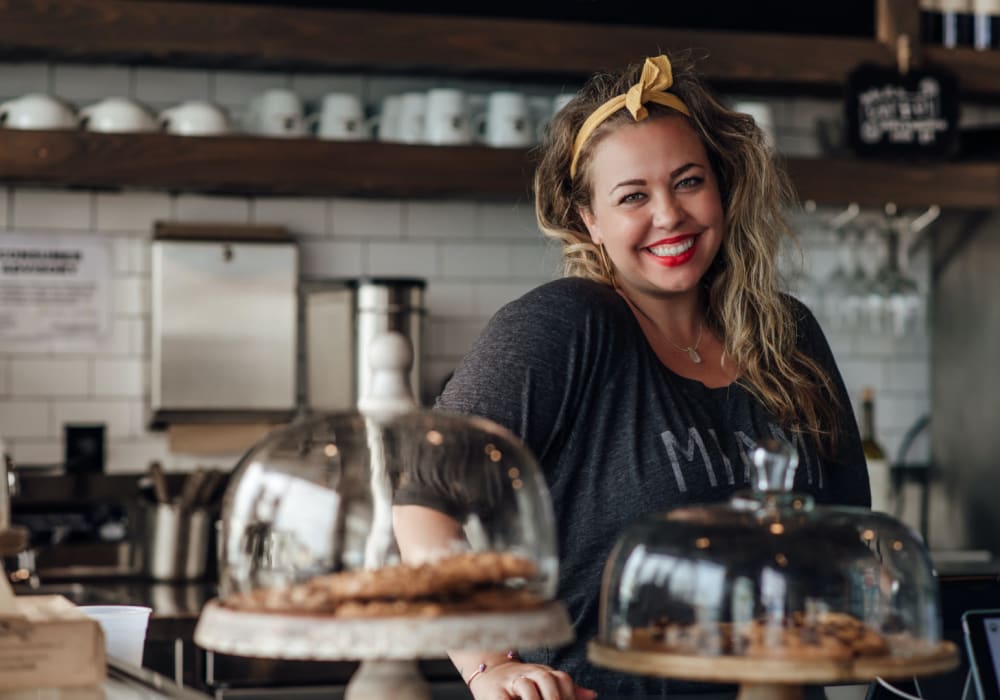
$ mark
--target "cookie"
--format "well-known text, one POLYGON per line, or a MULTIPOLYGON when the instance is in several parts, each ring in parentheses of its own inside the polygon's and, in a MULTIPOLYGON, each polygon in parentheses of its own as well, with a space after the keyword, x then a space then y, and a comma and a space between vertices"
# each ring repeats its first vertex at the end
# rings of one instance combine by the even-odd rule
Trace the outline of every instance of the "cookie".
POLYGON ((530 559, 508 553, 486 552, 471 552, 451 556, 432 562, 415 565, 401 564, 377 569, 348 571, 318 576, 303 582, 284 586, 268 587, 228 596, 223 604, 233 609, 291 614, 329 614, 341 617, 376 617, 401 615, 430 616, 465 610, 497 610, 535 607, 543 602, 536 594, 506 587, 508 581, 531 579, 537 574, 537 567, 530 559))

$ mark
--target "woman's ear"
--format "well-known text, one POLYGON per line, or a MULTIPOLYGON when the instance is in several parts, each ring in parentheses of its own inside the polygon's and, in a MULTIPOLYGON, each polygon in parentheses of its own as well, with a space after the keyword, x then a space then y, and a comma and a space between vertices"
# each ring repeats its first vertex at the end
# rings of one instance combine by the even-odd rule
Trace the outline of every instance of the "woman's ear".
POLYGON ((600 245, 602 241, 596 219, 590 209, 586 207, 580 207, 578 210, 579 215, 587 228, 591 238, 595 244, 600 245))

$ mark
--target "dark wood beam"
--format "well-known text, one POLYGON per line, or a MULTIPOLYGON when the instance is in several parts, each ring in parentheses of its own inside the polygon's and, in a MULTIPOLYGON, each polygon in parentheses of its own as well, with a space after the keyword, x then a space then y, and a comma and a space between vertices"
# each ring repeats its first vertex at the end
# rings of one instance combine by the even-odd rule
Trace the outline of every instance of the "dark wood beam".
POLYGON ((605 26, 601 24, 322 9, 272 5, 151 0, 0 0, 0 56, 73 60, 143 62, 178 65, 280 67, 320 70, 385 71, 582 77, 598 70, 615 69, 665 50, 691 49, 705 57, 703 69, 708 78, 725 81, 776 80, 789 83, 839 83, 859 61, 889 59, 890 53, 877 42, 864 39, 681 30, 638 26, 605 26))

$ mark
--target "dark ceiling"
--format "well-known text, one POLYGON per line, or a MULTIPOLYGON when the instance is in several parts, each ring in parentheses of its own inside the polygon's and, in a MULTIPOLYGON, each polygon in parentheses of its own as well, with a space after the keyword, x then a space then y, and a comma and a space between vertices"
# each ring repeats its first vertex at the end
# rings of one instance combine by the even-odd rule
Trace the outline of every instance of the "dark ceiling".
POLYGON ((203 2, 360 10, 387 10, 411 13, 487 17, 524 18, 689 28, 870 37, 874 35, 875 0, 834 0, 830 2, 814 2, 807 0, 649 0, 642 1, 577 0, 569 2, 506 2, 499 0, 467 2, 464 6, 455 2, 345 2, 320 0, 199 0, 203 2))

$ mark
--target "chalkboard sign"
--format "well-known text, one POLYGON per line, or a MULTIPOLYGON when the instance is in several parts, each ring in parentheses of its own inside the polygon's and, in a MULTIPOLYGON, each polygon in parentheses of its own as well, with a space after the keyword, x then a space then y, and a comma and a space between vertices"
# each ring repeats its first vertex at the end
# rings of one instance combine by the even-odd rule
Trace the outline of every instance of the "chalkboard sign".
POLYGON ((897 68, 864 63, 849 75, 847 86, 846 117, 848 143, 857 155, 868 157, 906 158, 945 158, 954 154, 958 145, 959 98, 957 81, 950 73, 937 69, 910 70, 902 74, 897 68))

